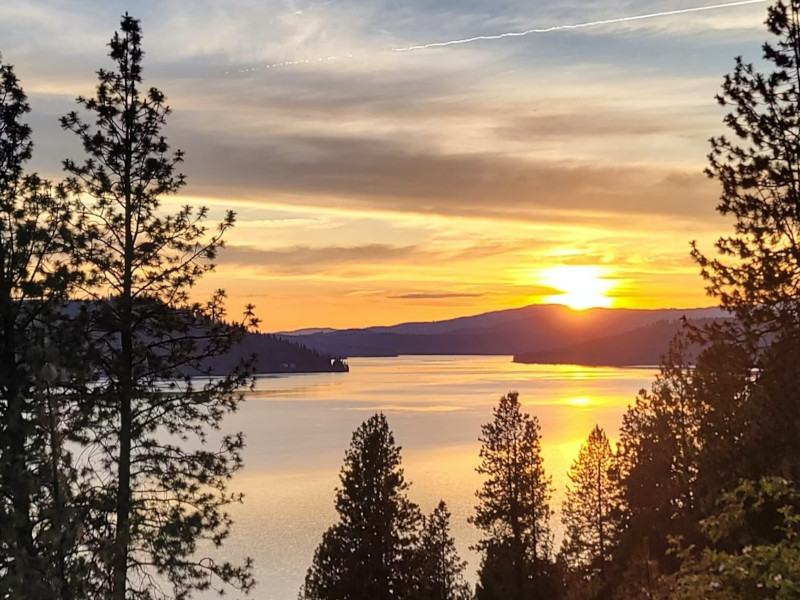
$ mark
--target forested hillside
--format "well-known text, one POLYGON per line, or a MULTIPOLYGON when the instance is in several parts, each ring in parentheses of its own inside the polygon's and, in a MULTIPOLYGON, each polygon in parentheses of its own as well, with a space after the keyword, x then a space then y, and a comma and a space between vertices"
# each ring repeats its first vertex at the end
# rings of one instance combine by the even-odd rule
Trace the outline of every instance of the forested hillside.
POLYGON ((233 346, 225 354, 204 360, 201 369, 215 375, 228 372, 243 360, 251 356, 255 357, 253 368, 255 374, 277 373, 344 372, 348 370, 347 364, 341 359, 308 348, 300 343, 286 340, 278 336, 260 333, 248 332, 243 339, 233 346))

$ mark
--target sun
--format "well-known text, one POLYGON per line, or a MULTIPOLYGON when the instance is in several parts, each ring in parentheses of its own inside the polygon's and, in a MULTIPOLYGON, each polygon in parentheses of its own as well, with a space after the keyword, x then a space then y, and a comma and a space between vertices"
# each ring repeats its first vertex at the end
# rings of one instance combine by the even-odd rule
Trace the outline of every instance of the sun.
POLYGON ((591 398, 587 397, 572 397, 564 400, 564 403, 571 406, 580 407, 586 407, 590 406, 595 403, 591 398))
POLYGON ((595 307, 611 308, 615 300, 608 295, 615 286, 615 281, 609 278, 607 269, 596 266, 573 266, 565 265, 544 270, 539 277, 540 282, 550 287, 557 289, 560 293, 546 297, 544 301, 565 305, 575 310, 582 310, 595 307))

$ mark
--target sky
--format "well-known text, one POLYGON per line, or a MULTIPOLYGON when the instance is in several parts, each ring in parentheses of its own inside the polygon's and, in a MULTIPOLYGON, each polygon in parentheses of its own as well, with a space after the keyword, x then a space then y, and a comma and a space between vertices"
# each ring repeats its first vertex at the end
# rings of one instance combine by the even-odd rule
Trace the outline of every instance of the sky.
POLYGON ((713 306, 688 250, 691 239, 712 254, 714 240, 732 225, 715 211, 719 186, 703 174, 711 136, 722 134, 724 110, 713 99, 738 54, 758 63, 767 4, 760 2, 575 28, 565 26, 717 5, 713 0, 188 0, 121 2, 114 0, 41 0, 0 3, 0 53, 13 66, 31 100, 35 150, 30 168, 58 181, 63 158, 81 159, 79 140, 59 128, 58 117, 74 109, 77 95, 92 95, 96 69, 111 66, 106 47, 125 10, 142 21, 145 83, 163 90, 173 111, 165 131, 171 146, 187 153, 182 168, 189 182, 180 195, 163 202, 166 210, 185 204, 209 206, 212 220, 233 208, 238 219, 212 273, 192 291, 198 300, 220 287, 227 289, 229 313, 235 317, 246 303, 254 304, 265 332, 314 327, 355 327, 441 319, 536 303, 561 302, 580 308, 591 306, 654 308, 713 306), (416 46, 550 27, 554 31, 411 49, 416 46))

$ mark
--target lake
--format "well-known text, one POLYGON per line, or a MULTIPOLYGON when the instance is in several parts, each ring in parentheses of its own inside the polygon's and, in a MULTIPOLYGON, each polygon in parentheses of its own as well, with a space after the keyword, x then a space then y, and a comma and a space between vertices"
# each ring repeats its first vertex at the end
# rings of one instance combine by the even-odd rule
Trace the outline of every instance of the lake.
POLYGON ((363 358, 349 360, 351 372, 260 377, 241 410, 226 421, 225 430, 246 432, 245 469, 233 480, 233 488, 246 494, 244 504, 232 507, 236 525, 224 548, 225 558, 253 557, 258 585, 252 597, 265 600, 295 600, 323 532, 337 519, 333 503, 340 468, 353 431, 374 412, 383 411, 401 448, 406 479, 412 483, 409 495, 427 513, 443 498, 452 512, 452 530, 462 558, 468 561, 469 580, 473 582, 480 559, 467 548, 478 540, 477 530, 466 522, 475 505, 474 493, 482 480, 477 473, 480 426, 490 420, 498 398, 509 391, 518 391, 523 409, 540 419, 545 469, 552 476, 555 490, 552 506, 558 511, 551 525, 559 538, 558 513, 569 467, 592 428, 598 423, 615 442, 624 411, 640 389, 651 384, 656 368, 613 368, 560 365, 522 365, 511 362, 511 357, 461 356, 406 356, 395 358, 363 358))

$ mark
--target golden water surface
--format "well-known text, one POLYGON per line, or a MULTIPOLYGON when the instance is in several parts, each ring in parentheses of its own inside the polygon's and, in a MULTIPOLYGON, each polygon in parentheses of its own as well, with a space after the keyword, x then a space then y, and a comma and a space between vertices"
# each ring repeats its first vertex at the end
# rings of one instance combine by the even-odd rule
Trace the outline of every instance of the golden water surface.
POLYGON ((552 524, 558 538, 560 531, 558 512, 570 465, 595 423, 601 425, 614 443, 624 410, 641 388, 650 386, 656 368, 627 369, 562 365, 515 365, 509 357, 463 356, 406 356, 397 358, 366 358, 350 360, 351 372, 260 377, 241 410, 226 421, 225 430, 246 432, 245 470, 233 480, 233 488, 246 494, 245 503, 232 509, 237 524, 222 553, 228 558, 253 557, 258 586, 252 597, 267 600, 294 600, 324 530, 337 519, 332 500, 343 458, 354 430, 375 411, 385 412, 400 447, 407 480, 411 482, 410 497, 428 512, 443 498, 452 512, 452 528, 461 556, 468 561, 469 578, 473 581, 479 558, 468 547, 477 541, 477 531, 466 522, 475 505, 474 493, 481 481, 475 469, 478 463, 480 425, 491 420, 493 407, 502 394, 518 390, 523 408, 540 421, 545 469, 553 477, 555 517, 552 524))

